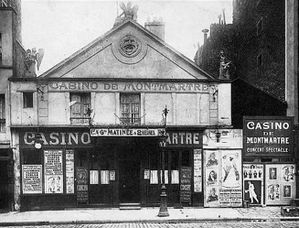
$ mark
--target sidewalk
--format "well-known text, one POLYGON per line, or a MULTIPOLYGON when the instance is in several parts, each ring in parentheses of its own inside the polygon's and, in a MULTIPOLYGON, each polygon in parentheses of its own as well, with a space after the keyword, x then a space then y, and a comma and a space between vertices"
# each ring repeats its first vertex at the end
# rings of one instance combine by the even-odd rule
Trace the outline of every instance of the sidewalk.
POLYGON ((143 208, 140 210, 119 210, 118 208, 110 209, 77 209, 67 210, 45 211, 12 212, 0 214, 0 226, 19 225, 36 225, 59 224, 67 224, 74 223, 78 224, 99 223, 99 224, 108 223, 137 222, 155 222, 162 223, 185 222, 208 221, 224 221, 235 220, 240 221, 251 220, 274 221, 294 219, 299 221, 299 217, 282 217, 280 214, 280 207, 252 207, 250 208, 190 208, 178 209, 168 208, 169 217, 158 217, 159 208, 143 208))

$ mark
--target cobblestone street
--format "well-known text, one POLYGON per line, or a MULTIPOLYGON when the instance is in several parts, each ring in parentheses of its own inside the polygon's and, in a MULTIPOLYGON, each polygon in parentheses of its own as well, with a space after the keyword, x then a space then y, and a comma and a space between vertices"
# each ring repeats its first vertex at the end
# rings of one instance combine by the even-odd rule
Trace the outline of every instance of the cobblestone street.
POLYGON ((240 222, 234 221, 236 222, 208 222, 186 223, 123 223, 101 224, 85 224, 55 225, 33 226, 10 226, 10 228, 299 228, 299 221, 294 221, 272 222, 240 222))

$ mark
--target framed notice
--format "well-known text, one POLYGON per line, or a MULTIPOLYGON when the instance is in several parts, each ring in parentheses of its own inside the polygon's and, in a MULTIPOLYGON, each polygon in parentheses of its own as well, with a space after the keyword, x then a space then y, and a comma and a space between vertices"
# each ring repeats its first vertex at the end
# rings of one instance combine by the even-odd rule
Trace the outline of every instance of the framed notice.
POLYGON ((74 150, 66 150, 65 158, 66 164, 66 193, 69 194, 73 194, 74 192, 74 150))
POLYGON ((262 164, 255 164, 249 163, 251 164, 243 164, 243 192, 244 200, 248 201, 250 205, 259 205, 263 204, 264 198, 264 190, 263 192, 264 186, 264 165, 262 164))
POLYGON ((238 207, 242 206, 242 186, 241 163, 241 150, 204 150, 204 170, 205 192, 204 207, 238 207))
POLYGON ((192 171, 191 167, 181 167, 181 173, 180 194, 180 202, 185 202, 191 204, 191 180, 192 174, 191 176, 192 171))
POLYGON ((82 167, 77 167, 76 170, 77 189, 77 202, 80 203, 84 203, 88 202, 88 171, 86 168, 82 167))
POLYGON ((266 196, 266 205, 288 205, 295 196, 296 180, 295 171, 296 167, 295 164, 268 164, 265 166, 266 172, 265 180, 266 186, 265 190, 266 196))
POLYGON ((275 117, 244 117, 243 124, 243 135, 244 133, 243 142, 243 151, 244 156, 292 156, 293 152, 293 117, 275 117))
POLYGON ((42 192, 42 165, 22 165, 22 188, 23 194, 41 194, 42 192))
POLYGON ((60 150, 47 150, 49 151, 44 151, 44 166, 45 186, 45 193, 51 194, 62 193, 63 193, 63 170, 62 151, 60 150))
POLYGON ((193 176, 194 182, 194 192, 202 192, 202 150, 200 149, 194 149, 194 172, 193 170, 194 178, 193 176))

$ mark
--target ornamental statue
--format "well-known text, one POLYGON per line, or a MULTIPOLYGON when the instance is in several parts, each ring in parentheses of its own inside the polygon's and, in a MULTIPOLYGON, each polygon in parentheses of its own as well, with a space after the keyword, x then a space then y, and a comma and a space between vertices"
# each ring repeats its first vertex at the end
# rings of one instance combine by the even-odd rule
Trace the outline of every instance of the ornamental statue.
POLYGON ((220 52, 220 60, 219 75, 219 79, 230 79, 230 73, 231 63, 232 65, 231 61, 227 61, 229 60, 224 56, 224 52, 222 49, 220 52))
POLYGON ((33 77, 37 76, 37 71, 38 71, 42 60, 44 55, 44 49, 39 49, 37 52, 36 48, 31 48, 33 49, 27 49, 25 55, 25 61, 24 59, 25 65, 25 76, 28 77, 33 77))
POLYGON ((122 23, 127 20, 132 20, 136 21, 137 19, 137 14, 138 6, 136 5, 133 6, 131 2, 129 2, 125 5, 122 1, 120 4, 120 8, 121 8, 123 12, 119 15, 116 17, 115 21, 114 26, 116 26, 122 23))

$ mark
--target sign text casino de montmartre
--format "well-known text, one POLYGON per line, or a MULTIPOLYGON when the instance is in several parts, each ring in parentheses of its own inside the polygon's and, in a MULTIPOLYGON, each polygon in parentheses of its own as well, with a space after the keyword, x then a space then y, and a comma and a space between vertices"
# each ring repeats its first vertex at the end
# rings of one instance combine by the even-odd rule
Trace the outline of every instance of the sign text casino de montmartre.
POLYGON ((79 91, 91 92, 92 91, 97 92, 110 91, 115 92, 119 91, 152 92, 188 92, 209 93, 210 85, 205 83, 193 82, 159 82, 155 81, 151 82, 122 82, 88 81, 51 81, 48 85, 49 91, 56 92, 79 91))

